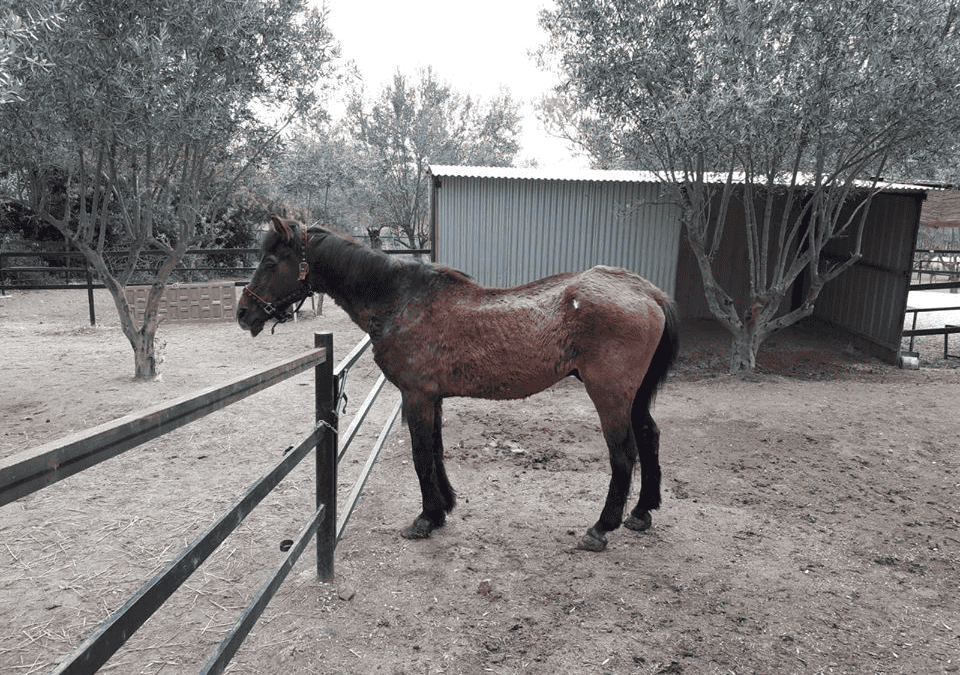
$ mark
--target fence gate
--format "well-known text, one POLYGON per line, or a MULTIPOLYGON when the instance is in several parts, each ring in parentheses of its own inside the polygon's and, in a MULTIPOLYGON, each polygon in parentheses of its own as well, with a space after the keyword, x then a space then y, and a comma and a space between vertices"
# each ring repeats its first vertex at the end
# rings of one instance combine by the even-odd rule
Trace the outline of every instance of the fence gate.
POLYGON ((258 480, 222 515, 121 606, 54 669, 53 673, 88 674, 101 668, 219 546, 255 507, 316 447, 316 509, 303 526, 284 557, 252 599, 200 673, 222 673, 316 532, 317 536, 317 571, 321 581, 333 581, 335 548, 401 408, 397 402, 379 434, 355 485, 351 488, 341 515, 337 516, 337 467, 386 382, 382 374, 359 408, 340 444, 337 424, 344 400, 344 385, 350 368, 370 345, 369 335, 334 369, 332 333, 316 333, 314 350, 261 371, 161 406, 157 406, 0 460, 0 507, 7 504, 267 388, 313 367, 315 371, 316 426, 300 443, 288 450, 272 470, 258 480))

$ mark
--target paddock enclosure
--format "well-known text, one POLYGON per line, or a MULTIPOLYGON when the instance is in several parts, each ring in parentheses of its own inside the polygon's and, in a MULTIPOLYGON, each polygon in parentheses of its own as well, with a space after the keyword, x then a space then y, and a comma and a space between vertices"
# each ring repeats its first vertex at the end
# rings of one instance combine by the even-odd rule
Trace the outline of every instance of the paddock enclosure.
MULTIPOLYGON (((657 399, 665 500, 649 533, 619 533, 603 555, 576 553, 576 537, 606 486, 609 470, 595 412, 581 385, 570 378, 541 394, 514 403, 450 399, 444 410, 449 475, 460 498, 445 527, 423 542, 404 541, 397 533, 419 501, 406 431, 396 428, 388 437, 336 552, 334 583, 321 583, 312 556, 302 556, 225 672, 234 673, 950 673, 960 669, 960 457, 956 420, 960 369, 898 370, 806 325, 773 337, 760 354, 761 371, 745 379, 722 375, 727 340, 715 327, 698 321, 686 327, 679 365, 657 399)), ((228 408, 0 509, 0 673, 47 672, 77 644, 313 427, 313 373, 296 376, 228 408)), ((283 325, 256 340, 229 324, 162 324, 162 380, 141 384, 129 380, 129 349, 112 315, 99 328, 88 327, 82 292, 21 292, 1 301, 0 458, 37 446, 311 350, 315 331, 333 331, 336 353, 342 355, 363 337, 338 308, 327 302, 320 318, 283 325)), ((313 466, 296 469, 101 671, 107 673, 196 673, 284 554, 279 547, 315 508, 313 466)), ((379 373, 366 354, 351 369, 341 431, 349 425, 379 373)), ((394 403, 388 384, 357 437, 364 447, 374 442, 394 403)), ((346 498, 366 461, 347 456, 337 477, 340 499, 346 498)))

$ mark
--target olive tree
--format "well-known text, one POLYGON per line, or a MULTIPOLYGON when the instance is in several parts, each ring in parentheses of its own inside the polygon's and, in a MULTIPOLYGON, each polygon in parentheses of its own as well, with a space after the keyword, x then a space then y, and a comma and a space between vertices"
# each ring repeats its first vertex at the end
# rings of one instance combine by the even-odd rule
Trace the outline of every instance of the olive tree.
POLYGON ((848 0, 839 4, 798 0, 557 0, 555 8, 542 12, 541 23, 551 36, 541 55, 563 73, 559 97, 578 110, 572 124, 586 148, 605 148, 604 163, 610 165, 609 148, 615 148, 621 165, 654 170, 660 175, 670 198, 681 207, 686 236, 697 259, 711 313, 733 334, 730 371, 754 369, 758 347, 771 333, 811 314, 822 287, 860 259, 860 242, 871 200, 881 186, 875 179, 913 155, 943 152, 936 144, 954 139, 960 126, 960 53, 956 0, 848 0), (738 307, 716 279, 715 260, 733 200, 739 200, 745 215, 750 295, 747 305, 738 307), (827 260, 821 255, 829 240, 849 237, 851 256, 841 260, 827 260), (801 272, 806 274, 805 297, 796 309, 783 311, 784 301, 801 272))
POLYGON ((26 73, 16 99, 0 107, 0 168, 17 179, 13 195, 61 232, 84 256, 113 296, 123 331, 134 350, 136 379, 155 378, 154 339, 159 322, 158 307, 165 282, 207 222, 242 175, 275 146, 280 129, 314 105, 317 84, 336 51, 322 12, 308 9, 307 1, 240 0, 228 3, 211 0, 174 0, 164 3, 144 3, 133 0, 77 0, 62 6, 58 29, 49 31, 38 48, 51 67, 26 73), (143 320, 139 323, 123 292, 148 249, 163 253, 154 273, 143 320), (107 242, 118 237, 125 245, 120 264, 109 260, 107 242))
POLYGON ((58 6, 51 0, 19 0, 15 3, 11 0, 0 0, 0 105, 11 102, 21 100, 20 91, 23 85, 23 80, 31 74, 49 68, 49 64, 38 47, 50 31, 56 30, 61 16, 58 11, 58 6))
POLYGON ((427 225, 429 187, 427 173, 430 164, 465 164, 509 167, 519 149, 520 114, 518 105, 506 91, 486 102, 459 93, 448 83, 442 82, 431 69, 425 69, 414 80, 398 72, 391 85, 384 87, 372 103, 365 100, 362 91, 353 93, 348 110, 350 128, 361 162, 367 167, 365 188, 368 198, 367 211, 376 231, 384 226, 404 237, 410 248, 421 248, 430 240, 427 225))

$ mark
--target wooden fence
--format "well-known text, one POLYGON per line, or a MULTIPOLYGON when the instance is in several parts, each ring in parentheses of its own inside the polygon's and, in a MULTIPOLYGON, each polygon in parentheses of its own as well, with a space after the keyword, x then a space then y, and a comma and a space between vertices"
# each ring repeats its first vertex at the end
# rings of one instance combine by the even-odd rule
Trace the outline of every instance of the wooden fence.
POLYGON ((334 575, 334 551, 374 463, 398 415, 401 406, 397 403, 378 437, 356 484, 352 487, 340 517, 336 513, 337 467, 385 383, 382 375, 361 406, 340 444, 337 422, 343 405, 345 380, 350 368, 371 344, 368 336, 335 368, 332 364, 333 336, 329 333, 316 333, 314 350, 259 371, 162 406, 157 406, 0 460, 0 506, 32 493, 260 391, 313 367, 315 372, 316 425, 306 438, 286 452, 282 460, 235 501, 232 507, 183 550, 98 627, 52 673, 94 674, 165 602, 302 459, 316 446, 316 508, 281 561, 200 672, 221 674, 316 532, 317 538, 317 569, 320 580, 331 581, 334 575))

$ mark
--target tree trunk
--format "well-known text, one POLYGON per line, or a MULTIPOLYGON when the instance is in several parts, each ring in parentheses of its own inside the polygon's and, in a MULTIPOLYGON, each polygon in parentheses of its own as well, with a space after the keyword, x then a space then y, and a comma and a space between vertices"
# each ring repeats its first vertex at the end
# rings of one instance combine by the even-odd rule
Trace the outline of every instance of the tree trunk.
POLYGON ((751 372, 756 369, 758 351, 763 342, 770 334, 768 326, 749 318, 741 326, 740 330, 734 332, 731 347, 729 366, 729 372, 733 374, 743 371, 751 372))
POLYGON ((158 306, 165 285, 159 282, 154 282, 148 295, 145 310, 143 324, 138 328, 136 324, 135 308, 127 302, 124 286, 105 270, 101 270, 101 277, 114 300, 123 333, 127 338, 134 354, 134 379, 142 381, 155 380, 158 375, 155 348, 155 337, 159 324, 158 306))
POLYGON ((158 375, 155 351, 155 330, 150 335, 140 332, 138 341, 136 339, 136 344, 132 344, 135 362, 135 372, 134 379, 144 381, 156 380, 158 375))
MULTIPOLYGON (((712 268, 723 224, 710 221, 696 203, 690 202, 684 222, 688 240, 698 264, 709 310, 733 335, 728 372, 754 371, 757 364, 757 355, 762 342, 773 333, 811 315, 816 301, 824 285, 861 259, 860 245, 872 194, 858 204, 850 217, 840 221, 839 211, 843 204, 842 200, 823 206, 809 224, 802 220, 776 219, 771 216, 769 205, 761 220, 747 218, 745 225, 745 240, 750 262, 748 270, 750 291, 749 305, 740 315, 732 297, 719 284, 712 268), (831 263, 823 270, 819 259, 828 241, 844 232, 853 236, 855 244, 849 258, 842 262, 831 263), (798 307, 778 316, 784 300, 803 270, 808 271, 808 283, 802 303, 798 307), (778 242, 769 231, 775 227, 791 232, 790 236, 781 236, 778 242), (778 253, 775 263, 771 263, 770 256, 778 253)), ((726 207, 722 206, 718 218, 726 218, 726 207)), ((709 193, 699 201, 706 203, 711 199, 709 193)))

